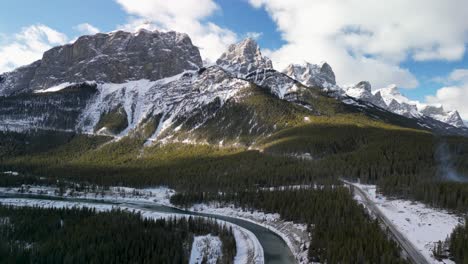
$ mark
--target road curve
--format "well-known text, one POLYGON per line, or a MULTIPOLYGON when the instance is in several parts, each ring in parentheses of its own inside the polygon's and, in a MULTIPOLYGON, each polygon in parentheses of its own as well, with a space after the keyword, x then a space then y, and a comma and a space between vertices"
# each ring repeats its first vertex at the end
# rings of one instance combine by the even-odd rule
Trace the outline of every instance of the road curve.
POLYGON ((429 264, 429 262, 421 253, 398 229, 382 212, 361 188, 354 184, 350 182, 342 180, 343 182, 353 187, 356 194, 362 198, 362 201, 365 205, 380 221, 386 228, 391 232, 394 239, 400 246, 403 250, 406 256, 412 263, 419 264, 429 264))

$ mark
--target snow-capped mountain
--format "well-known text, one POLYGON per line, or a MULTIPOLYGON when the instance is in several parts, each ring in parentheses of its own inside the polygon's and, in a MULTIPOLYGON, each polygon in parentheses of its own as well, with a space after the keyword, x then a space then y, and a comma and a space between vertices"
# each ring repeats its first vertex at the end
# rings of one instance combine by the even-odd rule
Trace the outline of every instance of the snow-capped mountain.
MULTIPOLYGON (((283 116, 272 117, 272 112, 283 113, 293 107, 303 115, 326 115, 311 102, 341 104, 340 99, 346 104, 348 110, 365 112, 369 109, 347 101, 342 90, 337 86, 332 68, 326 63, 319 64, 290 65, 283 73, 273 69, 271 60, 261 54, 260 48, 254 40, 248 39, 230 46, 212 66, 204 67, 198 50, 187 35, 178 33, 141 30, 135 34, 121 31, 80 37, 76 42, 46 51, 42 59, 31 64, 0 75, 0 130, 21 131, 39 129, 110 135, 120 137, 128 135, 140 135, 149 142, 160 141, 183 141, 192 138, 224 141, 229 133, 232 141, 254 142, 258 137, 270 134, 281 125, 277 121, 288 123, 283 116), (276 105, 267 112, 270 103, 276 105)), ((395 86, 372 93, 370 83, 362 82, 355 86, 344 88, 348 95, 396 113, 413 118, 419 116, 458 125, 459 113, 446 114, 442 109, 425 108, 419 112, 415 105, 400 94, 395 86)), ((413 127, 432 130, 435 126, 418 125, 415 121, 413 127)), ((366 115, 378 118, 379 113, 372 111, 366 115)), ((438 122, 437 128, 444 131, 442 123, 438 122)), ((304 116, 298 122, 306 122, 304 116)))
POLYGON ((291 64, 282 72, 307 86, 311 87, 328 88, 332 88, 336 86, 335 75, 331 67, 327 62, 323 62, 319 65, 306 62, 302 65, 296 64, 291 64))
POLYGON ((269 58, 262 56, 260 49, 257 43, 251 38, 248 38, 239 43, 230 45, 227 51, 222 54, 220 58, 216 62, 216 64, 235 75, 244 76, 248 74, 253 71, 260 69, 268 69, 273 68, 272 62, 269 58))
POLYGON ((460 115, 457 110, 451 111, 445 111, 443 107, 444 106, 438 105, 440 106, 426 105, 422 105, 419 110, 423 115, 428 116, 434 119, 445 123, 450 124, 456 127, 464 127, 466 126, 463 121, 460 115))
POLYGON ((343 89, 346 93, 349 96, 365 101, 370 102, 375 105, 384 108, 387 106, 380 93, 373 94, 371 89, 371 85, 370 83, 366 81, 361 81, 363 82, 360 82, 354 86, 348 87, 343 87, 343 89))
POLYGON ((27 91, 42 90, 64 83, 82 83, 88 81, 92 81, 100 83, 121 83, 131 80, 138 80, 142 79, 155 80, 176 75, 186 70, 195 70, 202 66, 202 60, 198 49, 192 43, 188 35, 174 32, 165 32, 141 30, 136 33, 120 31, 104 34, 89 35, 80 37, 73 43, 53 48, 45 52, 42 59, 27 66, 22 67, 12 72, 1 74, 0 79, 0 96, 12 95, 27 91))
POLYGON ((248 38, 236 44, 230 45, 228 49, 216 62, 216 64, 232 74, 234 76, 245 79, 259 86, 267 88, 275 95, 282 99, 292 92, 296 89, 296 81, 286 75, 275 70, 270 59, 262 55, 259 47, 255 40, 248 38))
POLYGON ((372 92, 370 84, 367 82, 361 82, 353 86, 344 87, 343 89, 348 96, 364 101, 369 102, 375 105, 397 114, 410 118, 420 119, 423 116, 445 123, 458 128, 465 127, 461 118, 457 111, 445 111, 442 106, 435 106, 425 105, 418 102, 410 100, 402 94, 397 86, 393 85, 383 88, 377 90, 372 92))
POLYGON ((271 91, 276 91, 274 87, 280 85, 293 86, 295 82, 288 77, 271 70, 271 61, 261 55, 258 45, 251 39, 232 45, 220 58, 217 65, 204 68, 201 64, 202 60, 197 49, 186 35, 173 32, 164 33, 156 31, 152 32, 143 30, 136 33, 118 32, 81 37, 75 43, 55 48, 46 52, 43 59, 30 65, 2 75, 2 82, 0 88, 0 115, 3 121, 0 125, 0 129, 20 131, 35 129, 60 130, 123 136, 145 130, 145 137, 151 141, 174 136, 164 130, 170 130, 174 133, 183 130, 195 131, 200 127, 222 107, 226 101, 245 96, 240 91, 256 83, 263 86, 271 81, 271 91), (285 78, 288 84, 268 78, 263 72, 270 68, 270 74, 285 78), (244 76, 249 72, 256 74, 264 76, 251 79, 244 76), (58 65, 64 65, 62 72, 57 70, 58 65), (137 59, 146 56, 143 62, 137 59), (124 68, 121 73, 119 67, 124 68))

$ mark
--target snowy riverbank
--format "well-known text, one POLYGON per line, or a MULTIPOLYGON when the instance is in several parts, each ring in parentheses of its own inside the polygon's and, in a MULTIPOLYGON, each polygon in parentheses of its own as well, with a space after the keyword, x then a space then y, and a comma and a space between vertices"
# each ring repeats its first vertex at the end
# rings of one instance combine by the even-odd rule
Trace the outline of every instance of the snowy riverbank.
POLYGON ((272 231, 281 237, 287 244, 293 253, 298 263, 308 263, 307 253, 307 249, 310 243, 310 237, 306 225, 282 220, 279 214, 274 214, 257 211, 250 211, 242 210, 242 208, 237 208, 232 205, 229 205, 213 202, 209 204, 197 204, 188 209, 195 212, 201 212, 210 214, 214 214, 237 218, 252 222, 262 226, 272 231))

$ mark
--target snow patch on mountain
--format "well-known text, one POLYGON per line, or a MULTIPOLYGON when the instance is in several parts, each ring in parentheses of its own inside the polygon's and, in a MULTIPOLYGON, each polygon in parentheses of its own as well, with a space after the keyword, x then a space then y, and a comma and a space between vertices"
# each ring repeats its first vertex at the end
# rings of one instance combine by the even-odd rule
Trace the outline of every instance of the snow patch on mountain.
POLYGON ((254 83, 259 86, 270 90, 271 93, 275 95, 281 99, 285 99, 286 96, 298 90, 297 82, 286 75, 277 71, 273 69, 259 69, 253 72, 252 72, 245 76, 247 80, 254 83))
MULTIPOLYGON (((46 93, 57 92, 69 87, 78 85, 78 83, 74 83, 67 82, 63 83, 50 87, 46 89, 42 89, 33 91, 33 93, 46 93)), ((85 84, 90 85, 95 85, 95 82, 84 82, 85 84)))
POLYGON ((239 79, 233 78, 218 66, 213 66, 200 73, 196 71, 187 71, 175 76, 154 81, 145 80, 131 81, 120 84, 111 84, 107 83, 98 85, 98 95, 93 102, 86 107, 78 123, 77 129, 92 134, 102 114, 122 106, 127 115, 128 127, 120 133, 119 137, 127 135, 134 130, 146 119, 151 116, 162 115, 155 133, 149 139, 155 141, 161 133, 172 125, 178 117, 190 116, 194 110, 217 100, 221 101, 221 106, 243 88, 247 86, 248 82, 239 79))

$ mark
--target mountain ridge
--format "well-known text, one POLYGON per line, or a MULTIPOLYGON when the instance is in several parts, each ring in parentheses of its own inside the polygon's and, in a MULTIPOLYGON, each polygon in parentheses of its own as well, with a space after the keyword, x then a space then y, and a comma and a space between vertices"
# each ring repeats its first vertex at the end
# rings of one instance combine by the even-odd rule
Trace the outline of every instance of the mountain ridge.
MULTIPOLYGON (((462 134, 466 132, 437 120, 428 115, 410 115, 388 108, 379 92, 372 94, 370 84, 362 81, 355 87, 344 89, 336 85, 335 76, 330 65, 326 63, 298 65, 291 65, 282 72, 273 69, 271 60, 263 56, 257 43, 251 38, 230 46, 220 57, 215 65, 204 67, 198 50, 192 43, 188 35, 178 33, 141 30, 136 33, 116 32, 81 37, 74 43, 52 49, 44 54, 43 59, 32 64, 1 75, 0 90, 0 101, 4 102, 0 108, 4 121, 0 129, 22 131, 34 129, 45 129, 73 131, 84 133, 109 135, 119 137, 138 134, 143 130, 148 142, 171 138, 182 133, 178 130, 196 131, 223 109, 226 102, 253 94, 249 87, 256 86, 268 92, 279 100, 284 100, 300 106, 314 115, 323 115, 328 103, 337 101, 334 107, 343 108, 345 104, 351 113, 363 113, 372 119, 407 124, 412 128, 427 129, 440 133, 462 134), (119 75, 100 71, 90 66, 95 64, 114 69, 115 58, 130 56, 121 60, 129 68, 119 75), (361 89, 367 97, 347 95, 351 90, 361 89), (383 113, 384 109, 414 120, 406 120, 383 113), (149 67, 148 71, 143 68, 148 61, 153 65, 160 63, 161 67, 149 67), (166 53, 179 55, 173 65, 167 67, 173 60, 166 53), (55 69, 62 64, 66 65, 65 70, 57 73, 55 69), (84 66, 88 71, 85 76, 77 74, 84 66), (135 59, 144 56, 148 57, 142 61, 135 59), (195 118, 200 112, 204 114, 195 118), (183 127, 190 122, 191 126, 183 127)), ((402 104, 392 101, 391 105, 402 108, 402 104)), ((254 134, 252 123, 247 130, 254 134)), ((263 121, 251 119, 254 124, 263 121)), ((252 139, 246 141, 252 143, 252 139)))

